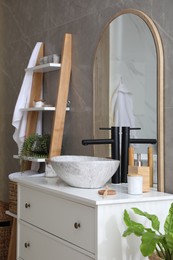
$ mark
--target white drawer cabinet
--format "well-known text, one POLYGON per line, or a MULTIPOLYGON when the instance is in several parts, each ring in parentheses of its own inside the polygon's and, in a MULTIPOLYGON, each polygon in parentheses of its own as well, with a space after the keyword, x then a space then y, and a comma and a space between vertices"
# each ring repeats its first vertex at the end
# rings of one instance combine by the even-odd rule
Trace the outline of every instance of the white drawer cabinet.
POLYGON ((30 260, 60 260, 64 259, 68 260, 72 259, 79 260, 91 260, 92 258, 78 251, 68 243, 67 243, 60 239, 44 231, 26 223, 20 220, 19 225, 19 237, 21 242, 20 245, 19 253, 20 257, 19 259, 30 260))
POLYGON ((20 202, 19 207, 19 218, 29 223, 54 235, 72 243, 94 254, 95 248, 95 238, 94 234, 95 224, 95 208, 86 206, 74 202, 53 196, 47 193, 45 193, 26 187, 21 186, 19 189, 20 202))
MULTIPOLYGON (((18 183, 18 226, 17 259, 20 260, 97 260, 142 260, 147 259, 142 256, 139 249, 140 241, 138 237, 131 236, 126 238, 122 237, 123 232, 126 228, 123 219, 123 213, 126 208, 129 212, 132 207, 137 207, 152 214, 156 214, 159 217, 162 227, 170 206, 173 201, 173 195, 153 191, 137 196, 127 194, 127 184, 121 184, 113 185, 109 188, 117 190, 116 195, 104 197, 98 195, 98 189, 81 189, 70 187, 57 180, 49 180, 43 177, 27 177, 15 179, 18 183)), ((141 223, 141 216, 138 216, 141 223)))

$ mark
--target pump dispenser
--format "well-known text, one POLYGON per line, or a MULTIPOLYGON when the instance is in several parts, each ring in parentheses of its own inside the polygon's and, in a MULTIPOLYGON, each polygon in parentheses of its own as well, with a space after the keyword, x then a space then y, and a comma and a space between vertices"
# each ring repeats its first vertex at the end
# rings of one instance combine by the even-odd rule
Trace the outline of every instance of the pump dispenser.
POLYGON ((140 167, 142 166, 141 154, 139 153, 137 153, 137 166, 140 167))

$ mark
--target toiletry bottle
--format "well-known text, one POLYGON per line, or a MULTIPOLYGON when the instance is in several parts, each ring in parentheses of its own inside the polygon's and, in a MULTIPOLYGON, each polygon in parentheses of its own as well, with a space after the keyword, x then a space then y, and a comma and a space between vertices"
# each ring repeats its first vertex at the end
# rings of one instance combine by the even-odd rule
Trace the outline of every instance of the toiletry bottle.
POLYGON ((142 166, 141 155, 140 153, 137 153, 137 166, 140 167, 142 166))

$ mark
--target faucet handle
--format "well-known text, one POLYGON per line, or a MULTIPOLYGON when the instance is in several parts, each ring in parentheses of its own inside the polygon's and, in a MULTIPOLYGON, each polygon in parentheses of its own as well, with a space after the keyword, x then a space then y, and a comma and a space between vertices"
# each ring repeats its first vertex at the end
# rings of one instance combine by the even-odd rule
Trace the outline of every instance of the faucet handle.
POLYGON ((130 130, 141 130, 141 128, 137 127, 138 128, 133 127, 135 128, 130 128, 130 130))
MULTIPOLYGON (((100 127, 99 130, 112 130, 112 126, 111 128, 109 127, 100 127)), ((141 130, 141 128, 139 127, 133 127, 135 128, 131 127, 133 128, 129 127, 130 130, 141 130)))
POLYGON ((106 127, 103 127, 99 128, 99 130, 111 130, 111 128, 106 127))

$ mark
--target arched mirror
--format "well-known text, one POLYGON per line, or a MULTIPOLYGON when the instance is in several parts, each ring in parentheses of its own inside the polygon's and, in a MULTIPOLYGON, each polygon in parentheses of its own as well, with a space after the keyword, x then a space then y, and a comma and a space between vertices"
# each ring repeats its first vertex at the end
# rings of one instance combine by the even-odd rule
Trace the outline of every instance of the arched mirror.
MULTIPOLYGON (((163 101, 163 76, 164 72, 163 55, 163 49, 161 39, 157 29, 152 20, 143 12, 136 10, 124 10, 111 19, 110 23, 105 27, 100 39, 96 52, 94 63, 93 81, 94 95, 94 110, 93 123, 94 127, 93 131, 94 135, 94 139, 103 138, 107 138, 110 136, 108 131, 103 131, 98 128, 103 127, 108 127, 115 126, 129 119, 122 113, 119 119, 116 112, 117 106, 117 95, 122 94, 124 103, 118 105, 123 107, 122 112, 126 108, 131 123, 130 127, 136 127, 142 130, 136 130, 131 132, 132 138, 156 139, 157 143, 153 147, 153 182, 159 191, 164 191, 164 154, 163 101), (130 101, 126 98, 130 96, 130 101)), ((148 144, 134 144, 135 155, 140 152, 144 163, 147 163, 147 152, 148 144)), ((105 145, 94 146, 94 156, 110 156, 109 147, 105 145)))

